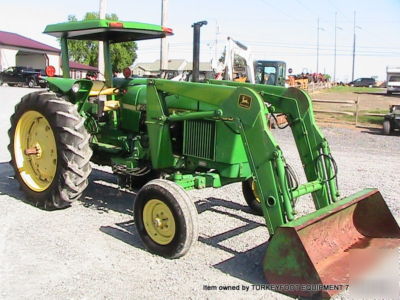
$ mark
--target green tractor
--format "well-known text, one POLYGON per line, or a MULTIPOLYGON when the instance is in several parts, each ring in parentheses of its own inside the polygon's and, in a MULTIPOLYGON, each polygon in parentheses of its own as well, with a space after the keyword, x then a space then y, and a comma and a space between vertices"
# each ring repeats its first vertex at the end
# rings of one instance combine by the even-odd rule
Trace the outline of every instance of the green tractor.
MULTIPOLYGON (((86 188, 91 170, 90 162, 111 166, 125 187, 140 188, 134 201, 134 221, 143 244, 150 252, 169 258, 177 258, 185 255, 198 238, 197 211, 186 190, 210 187, 216 188, 241 181, 245 199, 254 212, 263 216, 271 237, 264 260, 264 272, 268 283, 325 284, 347 284, 349 280, 350 250, 362 247, 366 254, 380 248, 394 248, 400 245, 400 230, 381 195, 376 189, 367 189, 340 200, 336 181, 337 169, 327 141, 315 123, 310 97, 300 89, 216 80, 201 82, 177 82, 160 79, 131 78, 129 72, 125 72, 125 78, 112 78, 110 55, 110 43, 159 38, 172 34, 172 30, 160 26, 131 22, 119 22, 104 20, 85 21, 48 25, 44 32, 61 39, 63 78, 47 77, 49 90, 34 92, 23 97, 11 118, 10 143, 11 163, 15 171, 15 177, 28 198, 56 208, 64 208, 80 197, 86 188), (105 81, 77 80, 69 78, 67 39, 104 41, 105 81), (271 113, 285 114, 292 131, 308 182, 300 184, 294 178, 280 148, 268 127, 267 116, 271 113), (296 219, 295 198, 311 193, 317 211, 296 219)), ((338 290, 306 289, 301 288, 284 291, 296 295, 329 297, 338 290)))

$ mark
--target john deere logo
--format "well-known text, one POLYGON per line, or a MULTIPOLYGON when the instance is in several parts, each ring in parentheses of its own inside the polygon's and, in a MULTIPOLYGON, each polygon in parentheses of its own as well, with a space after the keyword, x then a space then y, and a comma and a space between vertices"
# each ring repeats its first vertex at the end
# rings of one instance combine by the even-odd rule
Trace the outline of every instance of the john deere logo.
POLYGON ((247 109, 250 108, 252 99, 250 96, 245 95, 241 95, 239 96, 239 100, 238 102, 239 106, 240 106, 247 109))

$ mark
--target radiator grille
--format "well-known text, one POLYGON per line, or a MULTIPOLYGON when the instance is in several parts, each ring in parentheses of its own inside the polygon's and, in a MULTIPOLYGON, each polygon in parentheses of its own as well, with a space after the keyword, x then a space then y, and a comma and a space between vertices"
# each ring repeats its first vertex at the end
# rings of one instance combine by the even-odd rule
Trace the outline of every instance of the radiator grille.
POLYGON ((214 146, 215 144, 215 122, 211 121, 199 120, 189 120, 184 122, 184 141, 183 154, 206 159, 214 160, 215 156, 214 146))

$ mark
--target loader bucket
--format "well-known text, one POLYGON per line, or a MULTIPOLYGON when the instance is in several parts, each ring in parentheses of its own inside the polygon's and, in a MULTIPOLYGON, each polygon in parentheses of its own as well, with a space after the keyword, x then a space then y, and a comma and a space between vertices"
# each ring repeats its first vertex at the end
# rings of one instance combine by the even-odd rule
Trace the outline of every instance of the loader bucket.
POLYGON ((264 260, 264 272, 267 282, 283 293, 296 296, 324 298, 328 298, 342 291, 349 284, 365 273, 383 252, 382 249, 394 249, 400 246, 400 228, 378 190, 374 189, 366 189, 307 215, 279 227, 269 243, 264 260))

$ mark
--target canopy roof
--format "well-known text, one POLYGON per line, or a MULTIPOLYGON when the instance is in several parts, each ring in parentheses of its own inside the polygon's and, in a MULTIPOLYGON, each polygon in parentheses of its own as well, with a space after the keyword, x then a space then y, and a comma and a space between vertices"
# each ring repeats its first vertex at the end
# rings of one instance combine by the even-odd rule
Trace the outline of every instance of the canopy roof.
POLYGON ((173 34, 172 29, 163 27, 159 25, 148 24, 136 22, 132 22, 116 21, 100 19, 91 20, 70 22, 54 24, 46 26, 44 33, 54 36, 58 38, 64 37, 69 39, 86 40, 101 40, 103 41, 108 40, 111 42, 121 42, 142 40, 151 39, 162 38, 173 34))

